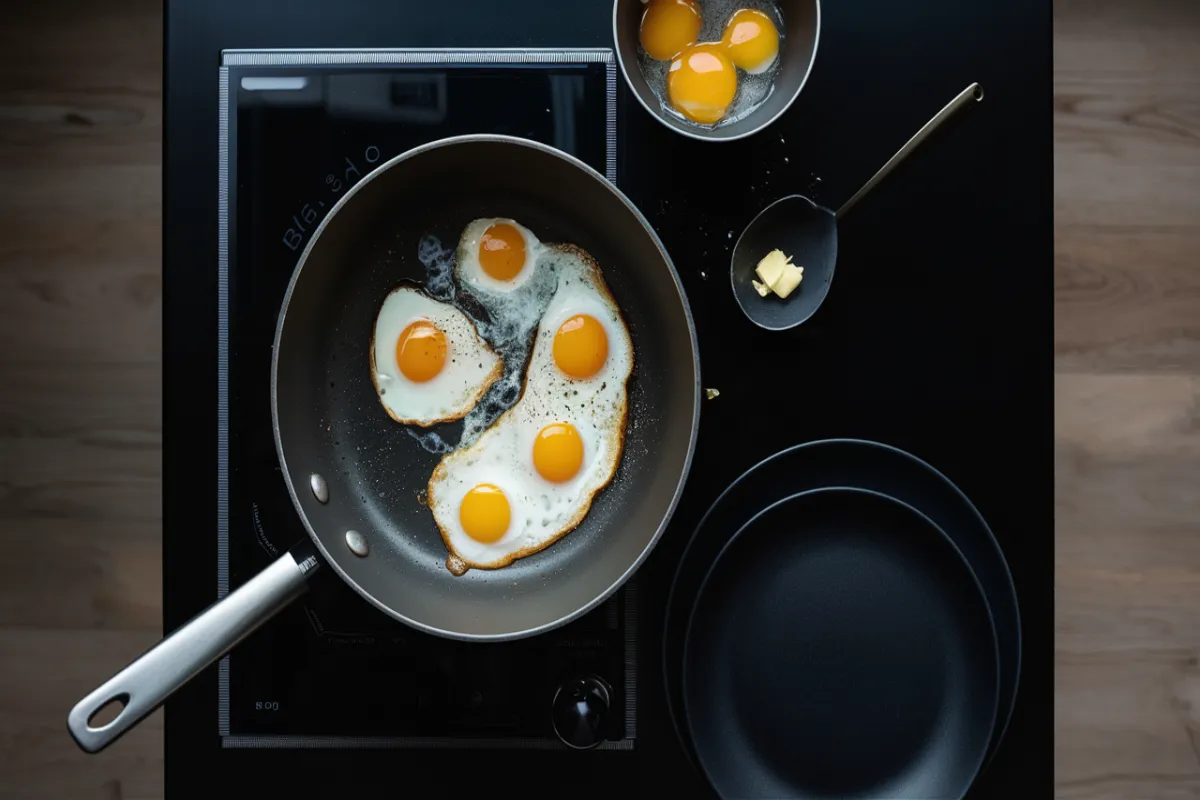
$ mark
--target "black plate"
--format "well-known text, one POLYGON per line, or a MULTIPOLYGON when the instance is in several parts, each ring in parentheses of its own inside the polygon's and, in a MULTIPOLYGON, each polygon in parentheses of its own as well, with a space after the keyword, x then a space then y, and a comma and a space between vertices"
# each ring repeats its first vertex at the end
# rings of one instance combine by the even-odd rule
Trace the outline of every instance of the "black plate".
POLYGON ((725 546, 702 584, 686 633, 683 685, 686 721, 701 767, 720 796, 732 798, 947 798, 964 796, 983 761, 996 714, 998 665, 994 631, 983 591, 959 550, 927 516, 882 494, 851 488, 809 490, 784 499, 755 515, 725 546))
POLYGON ((968 498, 941 473, 922 460, 888 445, 851 438, 812 442, 784 450, 760 462, 734 481, 706 512, 680 561, 668 600, 664 636, 664 664, 666 695, 673 722, 688 754, 693 755, 689 739, 681 727, 682 693, 679 679, 683 655, 685 625, 705 574, 731 536, 756 512, 783 498, 808 489, 851 485, 881 493, 916 507, 944 530, 970 564, 985 593, 993 619, 1000 662, 998 709, 987 754, 990 761, 1002 740, 1015 702, 1021 665, 1021 631, 1017 599, 1008 566, 992 532, 968 498))

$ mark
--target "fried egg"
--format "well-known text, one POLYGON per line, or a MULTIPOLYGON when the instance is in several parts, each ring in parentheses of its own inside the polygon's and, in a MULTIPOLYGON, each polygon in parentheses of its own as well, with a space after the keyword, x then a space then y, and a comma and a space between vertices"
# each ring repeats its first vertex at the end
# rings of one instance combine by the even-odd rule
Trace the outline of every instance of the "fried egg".
POLYGON ((472 221, 465 228, 457 247, 454 269, 457 282, 467 295, 485 311, 487 319, 482 326, 485 339, 501 349, 510 344, 524 345, 537 325, 555 287, 552 270, 545 267, 542 256, 547 249, 534 234, 522 225, 511 219, 484 218, 472 221), (508 264, 508 271, 488 270, 493 252, 514 252, 512 259, 523 258, 519 271, 509 280, 500 280, 494 276, 511 274, 516 264, 508 264), (501 232, 509 239, 520 242, 520 246, 507 250, 489 250, 490 244, 499 240, 499 235, 494 236, 488 231, 501 232))
POLYGON ((475 294, 502 294, 511 292, 522 286, 532 277, 542 246, 537 237, 529 230, 512 219, 498 218, 484 218, 472 221, 466 227, 460 240, 456 269, 459 282, 475 294))
POLYGON ((397 422, 422 426, 459 419, 468 413, 482 395, 501 376, 503 361, 480 336, 471 320, 460 310, 426 295, 414 286, 401 284, 385 298, 377 315, 369 353, 371 377, 384 410, 397 422))
POLYGON ((576 527, 584 519, 597 493, 611 481, 621 460, 627 412, 627 383, 635 363, 630 333, 595 261, 582 249, 565 244, 546 249, 546 267, 557 277, 557 287, 542 316, 528 361, 524 390, 518 401, 472 444, 445 455, 428 484, 427 500, 451 556, 469 567, 499 568, 548 546, 576 527))

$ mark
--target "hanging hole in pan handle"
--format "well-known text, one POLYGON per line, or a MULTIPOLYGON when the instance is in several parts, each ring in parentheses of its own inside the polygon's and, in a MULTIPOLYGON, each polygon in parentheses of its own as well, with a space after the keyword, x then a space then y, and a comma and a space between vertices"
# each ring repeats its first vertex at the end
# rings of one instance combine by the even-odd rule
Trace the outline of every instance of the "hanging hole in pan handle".
POLYGON ((114 722, 128 705, 130 698, 129 693, 121 693, 108 701, 95 710, 87 719, 87 725, 90 730, 101 730, 114 722))
POLYGON ((304 591, 306 579, 320 562, 306 551, 293 551, 284 554, 264 570, 223 599, 202 612, 85 697, 68 713, 68 730, 80 748, 89 753, 96 753, 109 745, 161 705, 166 699, 304 591))
MULTIPOLYGON (((72 709, 68 717, 68 730, 80 748, 89 753, 98 752, 133 726, 156 706, 146 707, 141 694, 129 679, 132 670, 134 679, 138 677, 136 669, 142 658, 127 668, 89 694, 72 709)), ((154 655, 153 649, 143 659, 154 655)))

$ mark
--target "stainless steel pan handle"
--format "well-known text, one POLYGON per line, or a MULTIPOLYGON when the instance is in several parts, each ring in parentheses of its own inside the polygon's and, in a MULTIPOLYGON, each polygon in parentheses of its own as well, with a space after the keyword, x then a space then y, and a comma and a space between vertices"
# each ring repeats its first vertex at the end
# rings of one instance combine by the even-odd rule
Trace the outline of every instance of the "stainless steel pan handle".
POLYGON ((86 752, 95 753, 109 745, 159 706, 173 693, 305 591, 306 576, 319 564, 314 556, 297 558, 286 552, 262 572, 222 600, 209 607, 84 698, 68 714, 68 729, 79 746, 86 752), (103 708, 114 701, 123 706, 112 721, 93 728, 89 721, 103 708))

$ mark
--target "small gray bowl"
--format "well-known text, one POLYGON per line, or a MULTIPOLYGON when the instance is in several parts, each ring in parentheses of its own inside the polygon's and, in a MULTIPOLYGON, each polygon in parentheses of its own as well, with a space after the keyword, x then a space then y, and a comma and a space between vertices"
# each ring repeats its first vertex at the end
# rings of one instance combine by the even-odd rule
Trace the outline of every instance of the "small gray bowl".
MULTIPOLYGON (((786 111, 803 89, 815 60, 820 30, 820 0, 775 0, 783 21, 780 73, 776 76, 774 89, 766 102, 746 117, 734 123, 713 128, 704 127, 678 119, 665 112, 647 82, 638 63, 640 23, 646 4, 640 0, 615 0, 613 16, 614 39, 618 62, 627 83, 643 107, 668 128, 695 139, 707 141, 733 141, 753 134, 767 127, 786 111)), ((705 0, 698 0, 702 8, 705 0)))

